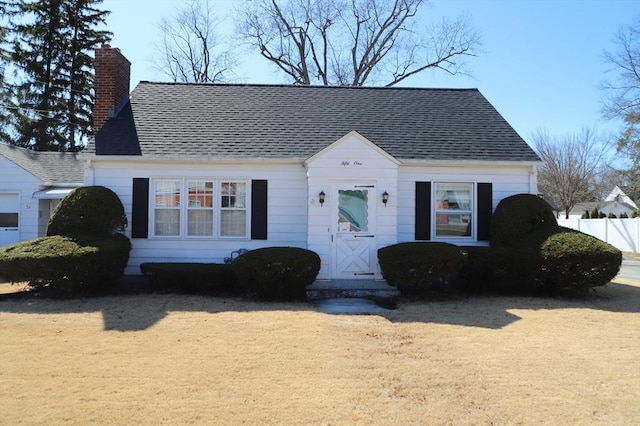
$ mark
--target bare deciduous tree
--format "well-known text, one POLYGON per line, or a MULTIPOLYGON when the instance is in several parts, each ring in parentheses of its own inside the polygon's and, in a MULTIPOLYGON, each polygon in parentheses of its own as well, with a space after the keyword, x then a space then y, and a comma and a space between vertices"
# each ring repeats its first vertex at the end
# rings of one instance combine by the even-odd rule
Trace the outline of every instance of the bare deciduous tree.
POLYGON ((601 87, 606 96, 603 105, 603 114, 610 119, 618 119, 624 122, 623 128, 618 138, 618 150, 629 156, 630 166, 625 172, 626 183, 628 192, 636 195, 640 194, 640 14, 635 16, 631 25, 620 29, 614 39, 616 50, 605 52, 604 57, 607 63, 612 65, 615 78, 602 83, 601 87))
POLYGON ((593 199, 598 177, 606 150, 606 145, 598 143, 598 137, 595 131, 584 127, 581 132, 567 135, 561 138, 553 138, 545 131, 540 131, 533 136, 534 147, 544 163, 538 170, 538 189, 544 196, 552 201, 556 207, 561 208, 566 212, 566 218, 569 219, 569 211, 578 203, 593 199))
POLYGON ((204 82, 221 82, 226 80, 226 74, 232 72, 235 65, 235 60, 226 45, 222 43, 215 27, 221 23, 221 17, 215 17, 208 0, 193 0, 170 19, 164 18, 158 27, 163 35, 163 44, 158 47, 155 60, 156 68, 174 81, 199 83, 204 82))
POLYGON ((466 73, 466 58, 475 56, 481 44, 480 37, 467 18, 443 19, 440 23, 418 31, 414 20, 420 7, 427 4, 429 0, 254 0, 240 11, 238 18, 238 32, 241 37, 258 48, 262 56, 274 64, 297 84, 309 84, 361 86, 366 83, 392 86, 427 69, 439 69, 451 74, 466 73))

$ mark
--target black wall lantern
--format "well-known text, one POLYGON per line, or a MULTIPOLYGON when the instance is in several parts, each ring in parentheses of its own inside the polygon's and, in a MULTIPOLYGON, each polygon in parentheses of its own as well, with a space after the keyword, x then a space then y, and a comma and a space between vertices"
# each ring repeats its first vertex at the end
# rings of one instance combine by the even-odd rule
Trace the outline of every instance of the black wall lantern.
POLYGON ((322 191, 318 194, 319 197, 319 201, 322 207, 325 201, 325 195, 324 191, 322 191))
POLYGON ((385 191, 382 195, 382 201, 385 207, 386 207, 389 198, 389 194, 385 191))

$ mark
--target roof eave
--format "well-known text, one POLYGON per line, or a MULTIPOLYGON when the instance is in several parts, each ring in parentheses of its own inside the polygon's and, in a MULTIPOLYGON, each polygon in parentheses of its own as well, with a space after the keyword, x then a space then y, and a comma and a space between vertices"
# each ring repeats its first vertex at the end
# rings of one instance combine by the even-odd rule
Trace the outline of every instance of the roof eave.
MULTIPOLYGON (((145 161, 166 163, 169 162, 184 162, 199 163, 212 162, 230 164, 237 163, 249 164, 262 163, 283 164, 281 163, 298 164, 304 164, 308 159, 304 157, 249 157, 227 156, 214 156, 192 157, 181 156, 125 155, 108 155, 82 154, 78 157, 82 160, 101 161, 117 161, 134 162, 145 161)), ((401 165, 410 166, 540 166, 544 163, 541 161, 523 160, 465 160, 407 159, 401 158, 397 160, 401 165)))
POLYGON ((43 182, 41 186, 46 187, 68 188, 75 188, 83 186, 83 182, 82 181, 76 182, 63 182, 45 181, 47 182, 43 182))
POLYGON ((266 163, 279 164, 285 163, 298 164, 302 164, 306 158, 300 157, 238 157, 216 156, 205 156, 195 157, 181 156, 127 155, 106 155, 86 154, 81 156, 81 160, 117 162, 115 161, 136 162, 158 162, 162 163, 175 162, 200 163, 212 162, 230 164, 248 164, 266 163))
POLYGON ((542 161, 524 160, 452 160, 418 159, 400 159, 403 165, 410 166, 528 166, 526 167, 535 166, 540 166, 544 163, 542 161))

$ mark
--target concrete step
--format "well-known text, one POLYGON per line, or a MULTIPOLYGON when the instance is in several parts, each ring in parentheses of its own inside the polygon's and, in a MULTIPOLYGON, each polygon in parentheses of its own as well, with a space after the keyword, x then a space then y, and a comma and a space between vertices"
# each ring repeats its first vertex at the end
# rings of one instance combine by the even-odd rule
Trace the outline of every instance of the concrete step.
POLYGON ((307 299, 313 301, 325 299, 336 299, 340 298, 359 299, 365 299, 370 300, 381 306, 388 307, 394 307, 400 293, 395 287, 390 286, 383 281, 370 280, 364 279, 362 280, 336 280, 316 281, 311 285, 307 287, 307 299))
POLYGON ((382 314, 388 312, 390 308, 380 306, 371 300, 358 298, 335 298, 333 299, 320 299, 314 301, 319 311, 330 314, 350 314, 363 315, 382 314))

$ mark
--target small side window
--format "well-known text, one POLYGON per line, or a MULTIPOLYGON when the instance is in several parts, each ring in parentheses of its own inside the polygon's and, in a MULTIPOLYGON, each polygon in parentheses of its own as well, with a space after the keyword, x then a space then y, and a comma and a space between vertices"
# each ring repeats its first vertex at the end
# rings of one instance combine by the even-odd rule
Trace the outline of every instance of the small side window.
POLYGON ((473 183, 435 183, 435 237, 471 237, 473 226, 473 183))

